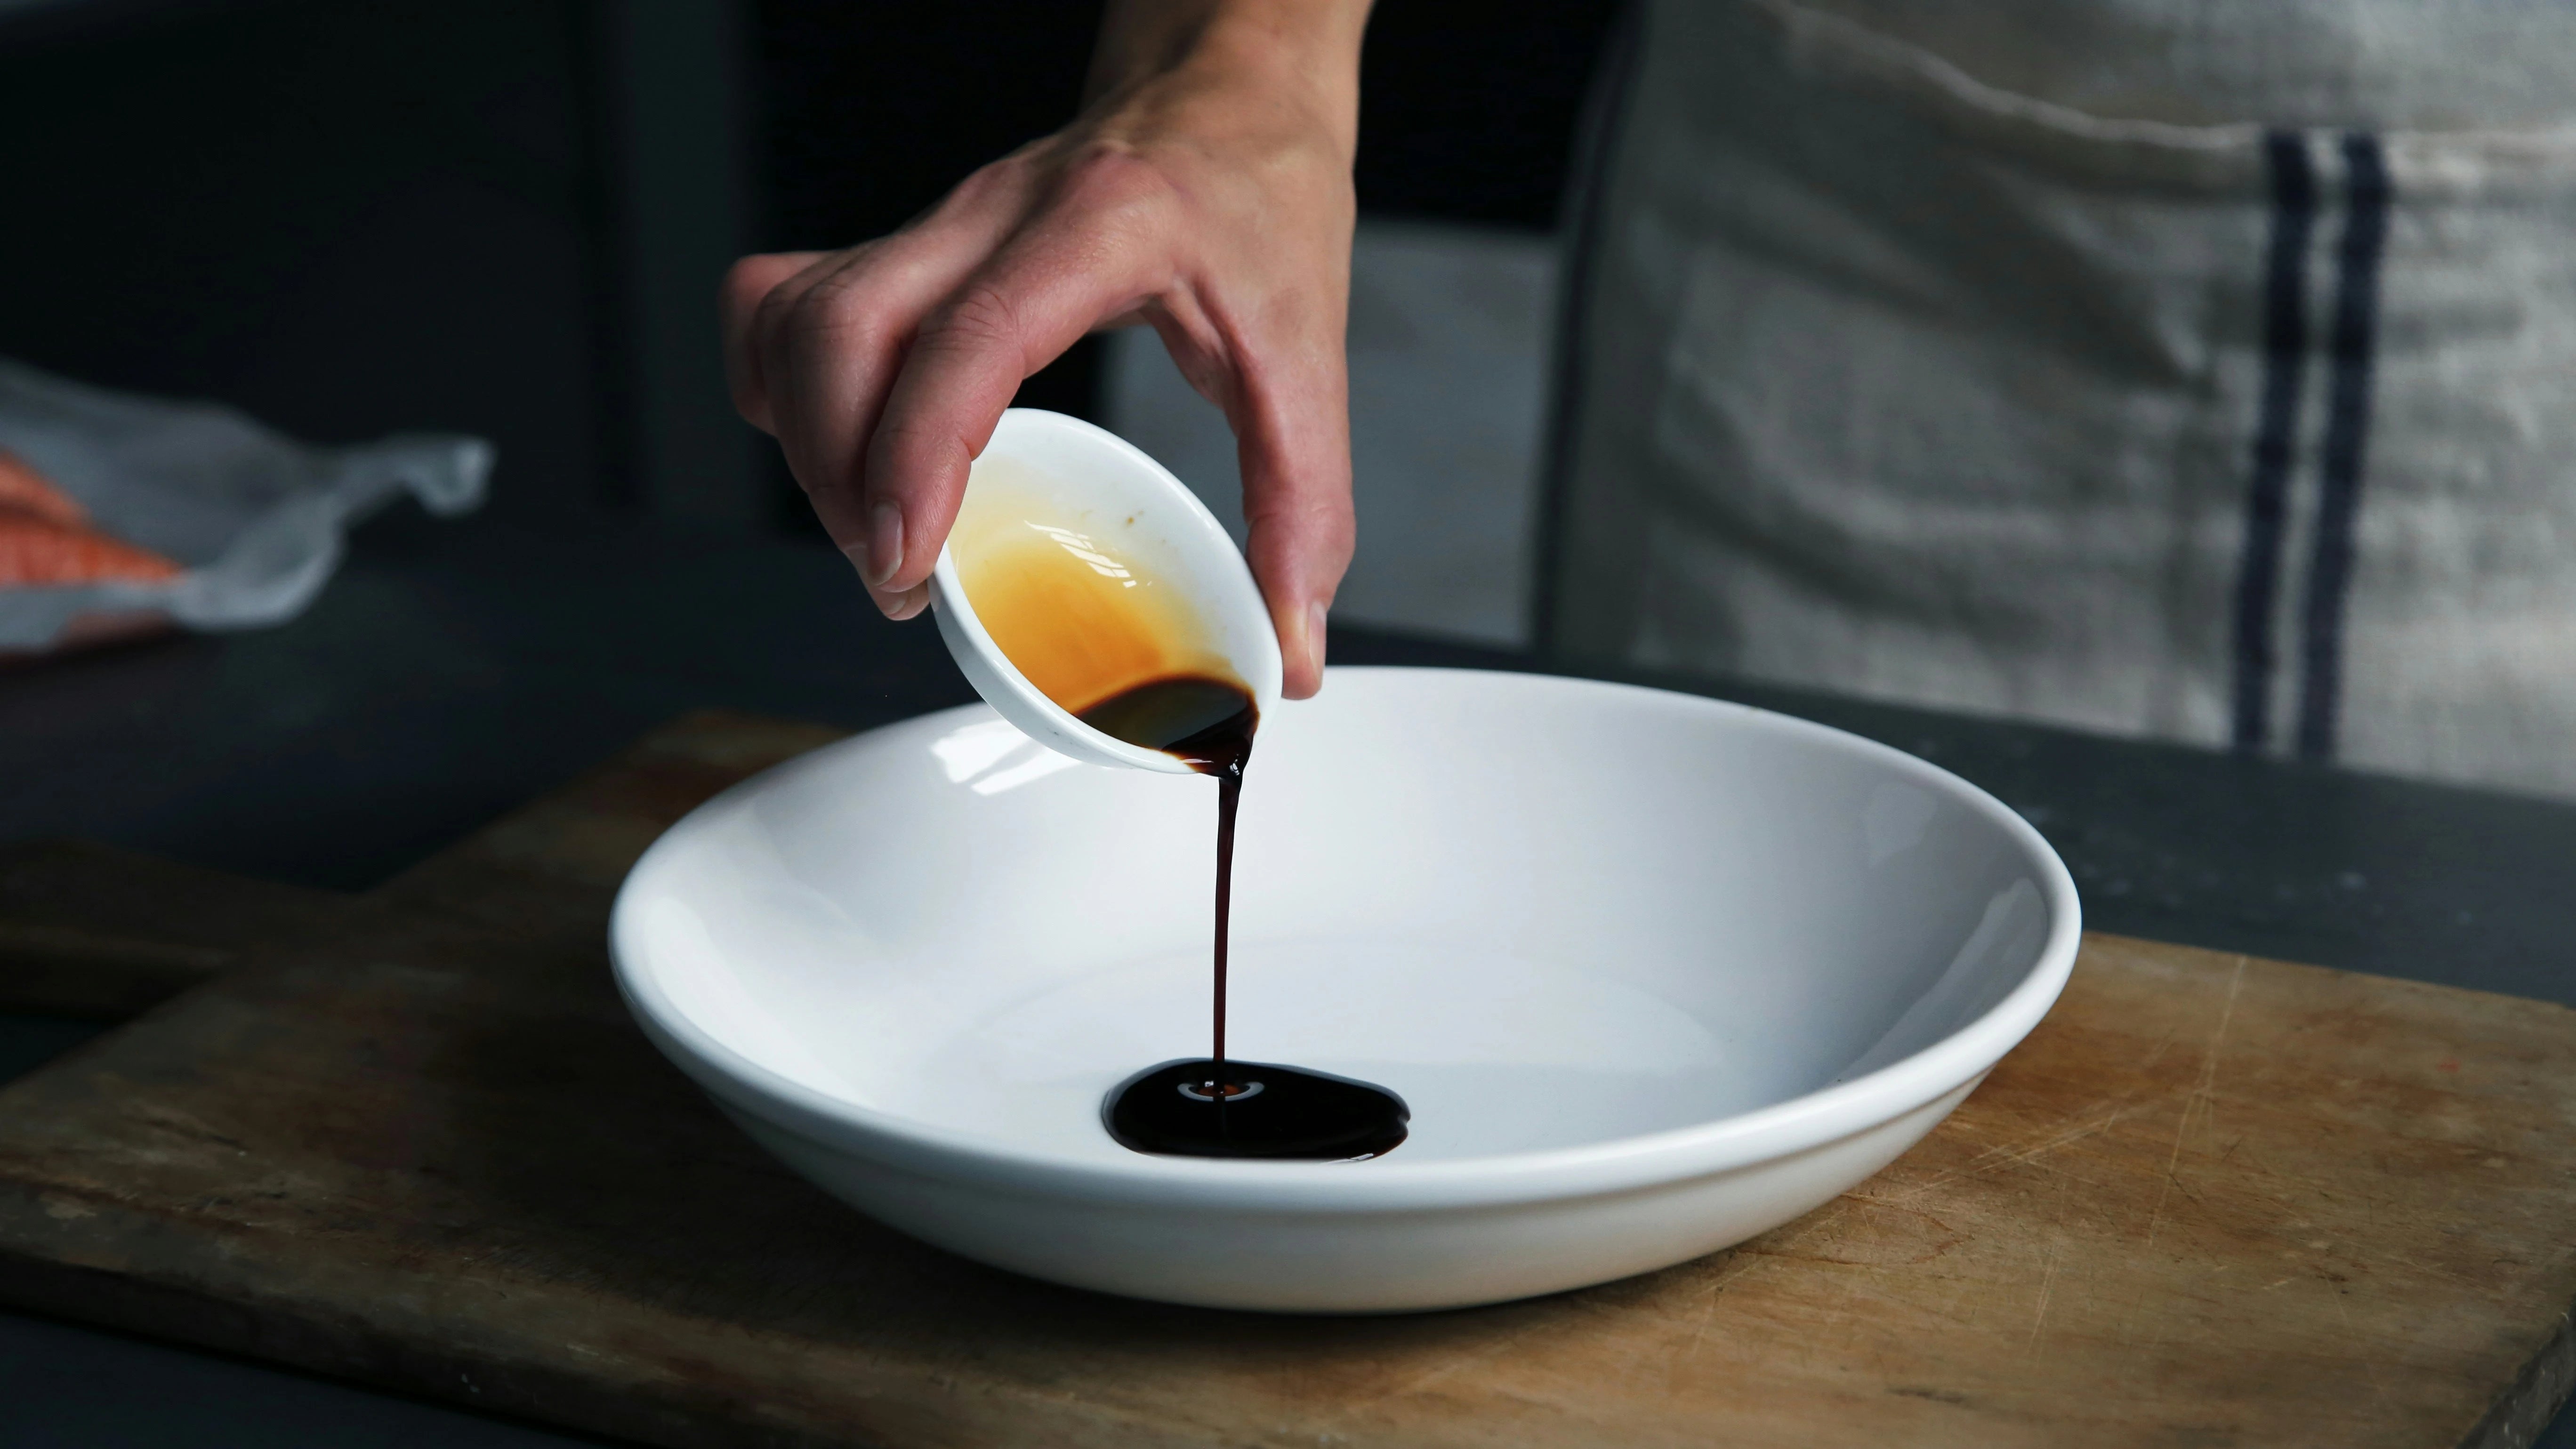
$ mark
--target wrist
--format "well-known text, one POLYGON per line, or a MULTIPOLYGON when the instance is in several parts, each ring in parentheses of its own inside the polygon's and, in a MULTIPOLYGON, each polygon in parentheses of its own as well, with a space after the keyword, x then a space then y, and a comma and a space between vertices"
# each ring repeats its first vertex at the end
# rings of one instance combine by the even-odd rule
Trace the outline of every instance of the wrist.
POLYGON ((1086 110, 1112 107, 1144 88, 1172 82, 1200 94, 1216 92, 1251 107, 1285 107, 1304 114, 1329 132, 1346 158, 1356 145, 1359 49, 1371 0, 1111 0, 1086 88, 1086 110))

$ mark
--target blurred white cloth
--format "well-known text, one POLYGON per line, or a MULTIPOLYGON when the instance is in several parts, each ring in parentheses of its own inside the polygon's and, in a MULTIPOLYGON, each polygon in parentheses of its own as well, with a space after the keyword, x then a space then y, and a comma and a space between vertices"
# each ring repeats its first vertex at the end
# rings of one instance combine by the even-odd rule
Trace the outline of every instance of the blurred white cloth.
POLYGON ((2414 0, 2000 0, 1990 7, 1933 0, 1653 0, 1601 190, 1583 293, 1580 380, 1554 550, 1552 644, 1570 656, 1712 672, 2131 734, 2331 759, 2416 775, 2576 795, 2576 7, 2414 0))
POLYGON ((478 507, 484 496, 494 449, 482 439, 452 435, 400 435, 348 448, 307 445, 282 436, 235 410, 211 404, 143 398, 98 389, 0 359, 0 449, 17 455, 83 505, 99 530, 164 555, 186 570, 167 582, 0 589, 0 650, 42 650, 53 646, 76 617, 158 612, 186 627, 215 631, 281 623, 306 608, 338 565, 345 528, 406 490, 433 514, 454 515, 478 507))

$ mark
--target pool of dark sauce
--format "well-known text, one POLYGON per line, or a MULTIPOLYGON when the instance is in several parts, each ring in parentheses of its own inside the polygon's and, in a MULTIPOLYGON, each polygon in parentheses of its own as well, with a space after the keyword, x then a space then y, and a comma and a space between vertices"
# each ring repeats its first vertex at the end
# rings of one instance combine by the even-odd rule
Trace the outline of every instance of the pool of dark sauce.
POLYGON ((1364 1082, 1285 1065, 1229 1059, 1225 1046, 1231 882, 1237 809, 1259 713, 1249 693, 1229 681, 1198 675, 1175 675, 1130 688, 1080 713, 1081 721, 1119 740, 1173 754, 1218 783, 1212 1056, 1152 1067, 1114 1088, 1105 1105, 1105 1123, 1115 1139, 1137 1152, 1226 1158, 1347 1160, 1381 1156, 1406 1140, 1410 1111, 1396 1094, 1364 1082))

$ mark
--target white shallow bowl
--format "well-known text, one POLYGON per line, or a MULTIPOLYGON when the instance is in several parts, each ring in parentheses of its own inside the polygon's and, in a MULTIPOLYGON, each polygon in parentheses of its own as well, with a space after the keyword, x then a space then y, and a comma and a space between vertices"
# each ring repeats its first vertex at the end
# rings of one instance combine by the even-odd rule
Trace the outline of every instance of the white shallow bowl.
POLYGON ((700 807, 645 853, 616 901, 611 940, 621 989, 650 1037, 756 1139, 821 1186, 890 1225, 969 1257, 1072 1285, 1192 1304, 1298 1312, 1430 1309, 1522 1297, 1632 1275, 1719 1249, 1811 1210, 1878 1170, 1939 1123, 2050 1008, 2078 949, 2078 902, 2066 869, 2033 829, 1982 791, 1914 757, 1818 725, 1695 697, 1590 682, 1465 671, 1340 669, 1316 701, 1283 707, 1263 724, 1244 789, 1236 887, 1231 1053, 1377 1081, 1409 1101, 1413 1136, 1385 1158, 1349 1164, 1221 1161, 1138 1155, 1105 1134, 1103 1095, 1140 1067, 1207 1052, 1214 782, 1079 764, 1044 751, 979 705, 870 732, 772 770, 700 807))

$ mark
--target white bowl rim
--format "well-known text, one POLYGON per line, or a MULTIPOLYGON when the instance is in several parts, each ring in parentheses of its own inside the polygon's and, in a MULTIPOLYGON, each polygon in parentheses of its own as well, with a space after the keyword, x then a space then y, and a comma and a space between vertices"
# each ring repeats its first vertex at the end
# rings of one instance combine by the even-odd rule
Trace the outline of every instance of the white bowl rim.
MULTIPOLYGON (((1217 567, 1248 594, 1259 624, 1253 635, 1268 646, 1259 660, 1229 660, 1244 675, 1259 714, 1266 716, 1278 706, 1284 665, 1264 596, 1240 550, 1204 501, 1152 456, 1120 436, 1085 420, 1043 409, 1010 408, 1005 413, 985 451, 1002 442, 1004 431, 1066 433, 1122 456, 1140 480, 1151 481, 1193 521, 1202 545, 1232 561, 1232 568, 1217 567)), ((998 684, 1012 696, 1009 706, 988 700, 1000 714, 1022 709, 1105 761, 1163 773, 1193 773, 1193 767, 1171 754, 1119 740, 1089 726, 1034 686, 993 640, 969 600, 949 547, 943 543, 932 573, 931 605, 961 633, 998 684)))
MULTIPOLYGON (((650 1038, 700 1085, 737 1109, 831 1149, 920 1174, 1072 1199, 1242 1210, 1377 1212, 1492 1206, 1630 1191, 1746 1168, 1823 1146, 1885 1123, 1980 1078, 2035 1027, 2059 997, 2081 945, 2080 903, 2072 878, 2056 852, 2021 815, 1969 781, 1909 753, 1832 727, 1744 704, 1637 685, 1549 674, 1388 666, 1339 666, 1327 677, 1477 675, 1543 691, 1623 694, 1650 706, 1729 714, 1751 728, 1821 742, 1889 765, 1984 817, 2022 849, 2051 914, 2048 937, 2024 978, 1981 1016, 1920 1050, 1866 1074, 1754 1110, 1652 1133, 1525 1152, 1410 1162, 1396 1156, 1354 1164, 1241 1161, 1135 1154, 1126 1159, 1072 1160, 1018 1148, 1001 1139, 919 1122, 804 1086, 734 1051, 681 1013, 630 945, 636 901, 662 861, 684 846, 700 813, 758 785, 768 771, 724 791, 664 833, 632 868, 612 907, 610 946, 616 983, 650 1038)), ((888 730, 971 714, 988 706, 968 705, 883 726, 888 730)))

